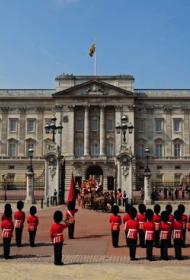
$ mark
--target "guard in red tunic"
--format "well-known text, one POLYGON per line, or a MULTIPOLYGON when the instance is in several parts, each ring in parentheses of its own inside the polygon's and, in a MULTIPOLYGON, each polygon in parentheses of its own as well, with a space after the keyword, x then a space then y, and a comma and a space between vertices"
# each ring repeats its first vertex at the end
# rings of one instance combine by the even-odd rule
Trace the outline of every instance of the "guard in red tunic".
MULTIPOLYGON (((165 208, 168 214, 168 222, 171 226, 173 223, 174 219, 174 215, 172 213, 173 209, 171 205, 169 203, 165 208)), ((171 247, 172 247, 171 242, 172 233, 171 232, 169 238, 169 242, 168 246, 171 247)))
POLYGON ((15 229, 16 245, 17 247, 21 247, 22 234, 24 225, 25 218, 25 214, 22 210, 24 206, 24 205, 23 201, 18 201, 17 204, 17 209, 19 210, 15 211, 14 216, 15 223, 14 224, 15 229))
POLYGON ((62 262, 62 250, 64 239, 63 235, 63 231, 67 226, 67 224, 61 224, 61 222, 63 219, 63 215, 61 211, 56 211, 53 216, 54 222, 51 226, 50 230, 50 234, 51 240, 53 244, 54 248, 54 264, 57 265, 61 265, 65 264, 62 262))
POLYGON ((149 261, 153 261, 155 260, 153 256, 153 246, 155 238, 155 225, 153 221, 153 213, 152 209, 147 209, 145 213, 147 220, 144 224, 145 239, 146 245, 146 256, 149 261))
POLYGON ((75 219, 75 217, 74 217, 76 212, 78 212, 78 209, 75 209, 75 203, 73 202, 68 202, 68 210, 66 212, 65 216, 68 223, 68 233, 69 239, 73 239, 74 237, 75 219))
POLYGON ((4 210, 3 218, 1 223, 2 235, 3 240, 4 256, 5 259, 8 259, 10 254, 10 248, 12 235, 14 227, 12 220, 12 209, 8 207, 7 209, 5 206, 5 212, 4 210))
POLYGON ((137 215, 137 219, 139 223, 139 242, 140 247, 145 248, 145 238, 144 227, 144 223, 146 220, 146 214, 145 216, 146 206, 144 204, 140 204, 138 208, 139 209, 139 213, 137 215))
POLYGON ((178 260, 182 260, 182 254, 181 250, 183 237, 183 228, 182 217, 182 213, 178 210, 177 209, 174 213, 174 221, 172 225, 173 233, 173 237, 175 252, 175 258, 178 260))
POLYGON ((160 239, 161 255, 161 259, 166 260, 168 260, 168 251, 169 239, 171 231, 171 226, 172 225, 168 224, 168 215, 167 211, 163 211, 161 214, 160 232, 160 239))
POLYGON ((129 248, 129 252, 130 258, 133 262, 133 260, 137 260, 135 256, 136 256, 136 251, 138 235, 139 225, 138 221, 136 220, 137 212, 136 208, 132 207, 131 207, 129 211, 130 215, 131 218, 127 221, 126 227, 127 233, 127 245, 129 248))
POLYGON ((127 234, 128 236, 127 222, 131 219, 130 212, 131 205, 130 204, 126 204, 125 209, 126 213, 123 218, 124 229, 125 231, 126 241, 126 245, 127 243, 127 234))
POLYGON ((159 204, 156 204, 154 207, 154 213, 155 213, 153 217, 153 221, 155 225, 155 245, 158 249, 160 246, 160 228, 161 216, 159 215, 161 208, 159 204))
POLYGON ((109 221, 111 224, 112 240, 112 244, 114 248, 118 247, 119 237, 120 228, 121 222, 121 217, 118 215, 119 211, 119 207, 117 205, 113 205, 112 210, 113 215, 111 215, 109 221))
POLYGON ((36 235, 37 227, 39 223, 38 217, 35 215, 37 211, 37 208, 35 206, 31 206, 30 209, 30 214, 27 219, 28 226, 29 238, 30 246, 33 247, 35 246, 35 239, 36 235))
POLYGON ((183 204, 179 204, 181 205, 178 205, 178 209, 182 214, 183 231, 182 234, 183 234, 182 243, 182 247, 185 247, 186 243, 186 229, 187 225, 188 217, 185 213, 184 215, 185 211, 185 206, 183 204))

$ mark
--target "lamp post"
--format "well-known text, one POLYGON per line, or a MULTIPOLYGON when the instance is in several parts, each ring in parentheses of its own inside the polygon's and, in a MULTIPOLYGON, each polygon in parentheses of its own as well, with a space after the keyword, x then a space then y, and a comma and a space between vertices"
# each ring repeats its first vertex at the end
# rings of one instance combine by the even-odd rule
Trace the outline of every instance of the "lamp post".
POLYGON ((29 148, 28 150, 29 162, 28 171, 33 172, 33 164, 32 166, 33 152, 34 152, 32 148, 29 148))
POLYGON ((2 179, 4 186, 4 201, 8 200, 7 199, 7 175, 6 174, 2 174, 2 179))
POLYGON ((144 152, 145 153, 146 163, 145 169, 144 172, 144 204, 149 204, 151 203, 150 190, 150 182, 151 172, 148 164, 149 158, 149 152, 150 152, 148 148, 146 148, 144 152))
POLYGON ((34 173, 32 161, 33 157, 33 152, 34 152, 32 148, 29 148, 28 150, 29 164, 27 168, 26 177, 27 180, 26 185, 26 197, 25 202, 27 203, 31 203, 29 204, 35 203, 34 190, 34 173))
POLYGON ((51 120, 51 122, 46 124, 45 127, 46 133, 52 133, 52 140, 55 144, 55 138, 56 130, 60 135, 62 131, 62 127, 63 128, 61 124, 57 126, 56 123, 56 119, 57 121, 56 117, 53 117, 51 120))
POLYGON ((130 135, 133 131, 134 127, 131 123, 128 123, 128 117, 125 115, 124 114, 121 118, 121 124, 117 124, 116 128, 115 126, 117 133, 118 134, 120 134, 121 131, 123 135, 123 142, 126 143, 126 137, 127 129, 130 135))

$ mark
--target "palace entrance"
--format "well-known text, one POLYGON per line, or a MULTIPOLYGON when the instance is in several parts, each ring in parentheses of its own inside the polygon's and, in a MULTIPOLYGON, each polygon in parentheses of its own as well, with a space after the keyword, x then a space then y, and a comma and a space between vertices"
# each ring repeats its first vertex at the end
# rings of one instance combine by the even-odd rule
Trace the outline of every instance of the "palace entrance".
POLYGON ((86 180, 87 180, 92 178, 101 183, 103 183, 103 171, 101 167, 97 165, 92 165, 88 167, 86 171, 86 180))

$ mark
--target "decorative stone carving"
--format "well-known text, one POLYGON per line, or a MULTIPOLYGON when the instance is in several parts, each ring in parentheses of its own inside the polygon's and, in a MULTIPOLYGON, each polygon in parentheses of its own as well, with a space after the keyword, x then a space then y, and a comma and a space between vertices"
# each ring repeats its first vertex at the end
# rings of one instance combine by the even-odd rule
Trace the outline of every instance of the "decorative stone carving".
POLYGON ((103 85, 93 84, 89 86, 86 91, 89 95, 106 95, 109 93, 105 91, 105 87, 103 85))

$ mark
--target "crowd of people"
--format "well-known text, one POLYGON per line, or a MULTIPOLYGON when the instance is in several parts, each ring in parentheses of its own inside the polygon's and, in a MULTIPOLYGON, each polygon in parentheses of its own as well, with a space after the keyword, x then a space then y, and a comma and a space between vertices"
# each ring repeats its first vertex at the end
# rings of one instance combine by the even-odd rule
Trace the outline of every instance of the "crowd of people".
POLYGON ((164 260, 168 260, 168 248, 172 246, 172 239, 175 252, 175 258, 178 260, 184 259, 182 257, 182 247, 185 247, 186 237, 186 230, 190 230, 190 222, 185 212, 185 206, 182 204, 178 205, 178 209, 172 214, 172 207, 170 204, 166 205, 165 210, 160 213, 161 209, 160 205, 156 204, 154 207, 154 211, 151 209, 146 209, 146 207, 143 203, 138 206, 138 214, 136 208, 127 203, 126 208, 126 212, 122 219, 119 213, 119 209, 118 205, 114 205, 112 209, 113 216, 111 214, 109 221, 111 225, 112 242, 113 247, 118 247, 119 239, 120 227, 123 221, 126 240, 126 244, 129 249, 130 260, 136 260, 136 250, 138 239, 139 241, 139 246, 146 249, 146 256, 149 261, 154 261, 155 259, 153 256, 153 246, 160 248, 160 257, 164 260))

